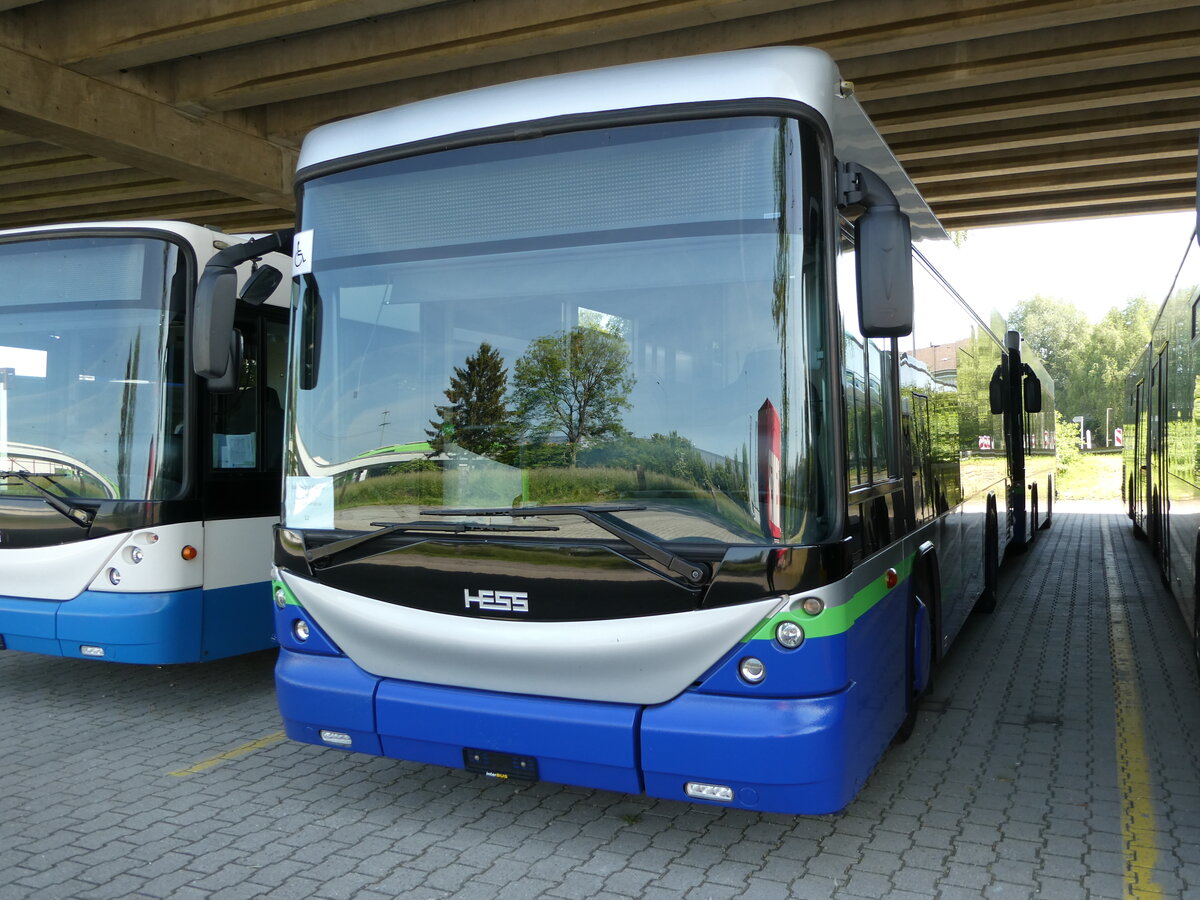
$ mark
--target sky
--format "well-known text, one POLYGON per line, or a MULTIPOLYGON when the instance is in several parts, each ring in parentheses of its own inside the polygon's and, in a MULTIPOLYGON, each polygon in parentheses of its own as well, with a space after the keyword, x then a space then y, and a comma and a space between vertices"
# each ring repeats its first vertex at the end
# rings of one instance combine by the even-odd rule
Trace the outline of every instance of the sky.
POLYGON ((1195 211, 971 229, 960 249, 957 279, 967 280, 959 291, 980 309, 992 306, 1006 315, 1016 303, 1038 294, 1069 301, 1084 311, 1092 322, 1099 321, 1112 306, 1122 307, 1132 297, 1145 296, 1155 310, 1162 303, 1187 248, 1196 220, 1195 211))

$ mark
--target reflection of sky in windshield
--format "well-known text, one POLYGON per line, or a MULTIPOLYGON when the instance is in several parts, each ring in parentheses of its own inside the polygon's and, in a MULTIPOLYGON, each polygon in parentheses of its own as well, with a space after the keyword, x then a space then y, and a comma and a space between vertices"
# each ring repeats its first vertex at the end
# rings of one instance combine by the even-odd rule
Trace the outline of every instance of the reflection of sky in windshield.
POLYGON ((320 374, 314 387, 295 393, 296 475, 340 477, 367 464, 412 466, 378 475, 396 476, 393 486, 362 477, 335 501, 348 509, 371 502, 406 507, 399 494, 418 490, 419 450, 358 461, 376 448, 429 443, 424 473, 452 503, 458 477, 473 478, 471 492, 482 492, 484 457, 528 473, 528 481, 487 492, 527 502, 590 502, 635 493, 664 505, 673 497, 710 504, 709 514, 757 531, 757 471, 768 466, 757 455, 764 407, 779 411, 771 440, 789 456, 773 469, 772 495, 809 477, 796 474, 811 442, 806 379, 819 370, 805 356, 821 339, 805 303, 824 300, 822 257, 787 228, 799 206, 800 125, 776 119, 736 118, 598 130, 402 159, 318 179, 305 185, 301 227, 313 233, 314 263, 305 281, 298 327, 308 320, 314 283, 320 292, 320 374), (472 422, 473 408, 450 400, 485 355, 503 366, 508 413, 498 422, 472 422), (482 438, 494 424, 509 431, 482 438), (552 486, 552 470, 570 471, 552 486))
MULTIPOLYGON (((75 487, 90 495, 142 498, 174 492, 165 482, 157 488, 147 486, 153 452, 165 457, 165 442, 160 433, 162 412, 163 300, 167 272, 172 270, 176 251, 161 241, 146 239, 67 238, 0 245, 0 331, 7 349, 0 351, 0 366, 16 365, 6 393, 8 452, 14 466, 37 472, 66 471, 80 478, 75 487)), ((170 388, 182 412, 182 383, 170 388)))

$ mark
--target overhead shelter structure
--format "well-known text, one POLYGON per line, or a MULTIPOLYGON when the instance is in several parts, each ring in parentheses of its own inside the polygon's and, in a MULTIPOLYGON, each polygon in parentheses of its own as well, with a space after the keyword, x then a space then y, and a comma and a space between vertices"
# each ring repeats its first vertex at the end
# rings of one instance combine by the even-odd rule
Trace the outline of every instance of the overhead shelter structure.
POLYGON ((411 101, 522 78, 638 61, 767 45, 808 44, 829 52, 947 229, 1189 208, 1193 203, 1200 105, 1200 2, 1181 0, 560 0, 196 0, 178 4, 141 0, 0 0, 0 229, 65 221, 172 218, 244 231, 286 226, 293 218, 292 174, 300 141, 316 125, 411 101))

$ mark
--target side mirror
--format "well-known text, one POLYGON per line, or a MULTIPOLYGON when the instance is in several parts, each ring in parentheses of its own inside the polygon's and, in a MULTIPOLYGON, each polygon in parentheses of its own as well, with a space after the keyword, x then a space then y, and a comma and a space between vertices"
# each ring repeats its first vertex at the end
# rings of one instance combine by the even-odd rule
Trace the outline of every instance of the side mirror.
POLYGON ((865 337, 900 337, 911 333, 913 326, 913 297, 911 227, 908 217, 900 209, 898 201, 883 179, 869 169, 854 163, 846 163, 840 170, 839 192, 842 206, 863 206, 866 210, 855 220, 856 267, 860 329, 865 337))
POLYGON ((1003 376, 1003 371, 1001 366, 997 366, 994 371, 989 384, 989 403, 991 415, 1002 415, 1005 409, 1004 398, 1005 388, 1003 376))
POLYGON ((223 378, 230 368, 230 351, 236 303, 236 272, 233 266, 214 265, 211 261, 205 268, 196 288, 192 342, 193 368, 197 375, 209 379, 223 378))
POLYGON ((209 393, 220 394, 234 393, 237 389, 244 358, 244 340, 240 330, 233 328, 228 347, 228 367, 222 375, 207 380, 209 393))
POLYGON ((283 279, 283 274, 276 268, 268 264, 264 264, 255 269, 243 287, 239 299, 253 306, 260 306, 270 298, 283 279))
POLYGON ((1025 411, 1032 414, 1041 412, 1043 407, 1042 400, 1042 391, 1039 377, 1030 371, 1027 370, 1023 384, 1023 400, 1025 411))
MULTIPOLYGON (((293 231, 289 229, 272 233, 260 238, 227 247, 213 256, 206 265, 197 285, 194 301, 194 316, 192 338, 192 364, 196 374, 207 379, 224 379, 232 367, 236 383, 236 366, 231 366, 231 338, 237 298, 236 266, 270 252, 290 247, 293 231)), ((261 280, 255 292, 262 291, 267 281, 261 280)), ((251 278, 244 293, 248 293, 255 279, 251 278)), ((269 290, 262 299, 271 296, 269 290)))

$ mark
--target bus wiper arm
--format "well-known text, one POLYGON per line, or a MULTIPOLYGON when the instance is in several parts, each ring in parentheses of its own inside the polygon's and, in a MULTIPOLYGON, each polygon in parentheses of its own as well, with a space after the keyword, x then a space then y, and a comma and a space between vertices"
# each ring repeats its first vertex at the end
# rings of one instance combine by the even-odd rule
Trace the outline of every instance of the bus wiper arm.
POLYGON ((17 470, 0 471, 0 478, 17 478, 39 493, 48 505, 69 519, 78 526, 86 528, 90 527, 95 515, 94 511, 80 505, 72 504, 33 481, 32 474, 17 470))
POLYGON ((315 568, 324 568, 333 564, 330 558, 343 552, 378 540, 389 535, 406 532, 446 532, 455 533, 478 532, 514 532, 557 531, 557 527, 549 526, 491 525, 479 523, 435 523, 418 521, 402 523, 382 522, 369 523, 378 530, 333 542, 306 552, 306 558, 309 564, 315 568))
POLYGON ((693 586, 703 585, 712 575, 708 564, 690 561, 667 550, 662 544, 634 531, 630 526, 612 517, 612 513, 645 510, 644 506, 598 505, 555 505, 538 507, 421 510, 421 515, 462 516, 502 516, 517 517, 562 516, 568 515, 581 517, 641 552, 693 586))

